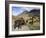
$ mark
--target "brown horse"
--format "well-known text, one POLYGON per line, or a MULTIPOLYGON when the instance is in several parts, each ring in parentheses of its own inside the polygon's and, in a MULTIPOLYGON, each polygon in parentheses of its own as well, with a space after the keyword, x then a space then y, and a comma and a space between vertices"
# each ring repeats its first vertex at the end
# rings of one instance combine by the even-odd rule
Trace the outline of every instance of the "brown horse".
POLYGON ((21 19, 16 20, 14 26, 14 30, 17 26, 19 30, 20 27, 21 28, 22 25, 25 25, 25 22, 23 18, 19 18, 21 19))

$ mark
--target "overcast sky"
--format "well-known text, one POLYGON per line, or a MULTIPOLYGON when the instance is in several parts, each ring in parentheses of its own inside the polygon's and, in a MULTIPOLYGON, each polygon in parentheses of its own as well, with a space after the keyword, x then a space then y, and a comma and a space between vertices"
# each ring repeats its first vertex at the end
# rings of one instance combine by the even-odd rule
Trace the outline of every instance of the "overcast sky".
POLYGON ((23 11, 27 10, 28 11, 32 10, 33 9, 37 9, 39 8, 27 7, 14 7, 13 5, 12 9, 12 13, 15 17, 16 16, 20 14, 24 12, 23 11))

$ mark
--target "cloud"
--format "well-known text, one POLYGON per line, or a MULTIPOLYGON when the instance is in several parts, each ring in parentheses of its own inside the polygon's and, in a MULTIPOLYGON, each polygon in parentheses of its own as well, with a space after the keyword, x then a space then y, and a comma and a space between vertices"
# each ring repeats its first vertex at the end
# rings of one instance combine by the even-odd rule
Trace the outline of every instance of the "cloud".
POLYGON ((20 14, 25 10, 20 7, 13 7, 12 12, 13 15, 16 16, 20 14))
POLYGON ((15 16, 17 16, 23 12, 22 10, 18 12, 14 11, 12 11, 12 14, 15 16))

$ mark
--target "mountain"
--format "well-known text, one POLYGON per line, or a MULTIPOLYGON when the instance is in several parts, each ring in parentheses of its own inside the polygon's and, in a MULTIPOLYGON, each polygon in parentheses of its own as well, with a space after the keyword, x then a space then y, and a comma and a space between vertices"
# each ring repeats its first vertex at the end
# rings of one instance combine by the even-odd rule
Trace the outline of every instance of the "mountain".
POLYGON ((40 9, 34 9, 32 10, 28 13, 32 13, 34 15, 40 15, 40 9))
POLYGON ((26 10, 24 11, 20 14, 18 16, 25 14, 26 14, 30 13, 26 10))
POLYGON ((40 9, 33 9, 29 11, 26 10, 22 13, 18 16, 25 14, 36 16, 40 16, 40 9))

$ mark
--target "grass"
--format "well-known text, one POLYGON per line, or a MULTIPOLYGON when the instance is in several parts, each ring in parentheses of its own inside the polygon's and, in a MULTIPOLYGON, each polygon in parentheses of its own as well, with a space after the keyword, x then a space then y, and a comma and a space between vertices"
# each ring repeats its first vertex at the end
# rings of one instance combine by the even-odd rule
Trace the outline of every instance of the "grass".
POLYGON ((40 24, 38 23, 34 24, 28 24, 28 26, 30 29, 31 30, 40 30, 40 24))

